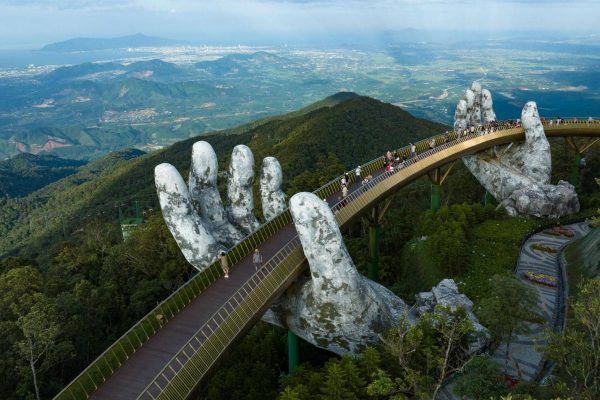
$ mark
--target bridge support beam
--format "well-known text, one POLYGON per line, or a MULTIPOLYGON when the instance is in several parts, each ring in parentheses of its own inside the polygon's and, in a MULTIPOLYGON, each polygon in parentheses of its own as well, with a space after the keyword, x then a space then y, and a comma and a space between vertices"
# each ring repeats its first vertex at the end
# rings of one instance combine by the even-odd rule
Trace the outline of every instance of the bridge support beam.
POLYGON ((298 338, 292 331, 288 330, 287 340, 288 344, 288 373, 291 374, 294 372, 298 365, 299 357, 299 351, 298 338))
POLYGON ((445 180, 454 166, 457 161, 453 161, 444 172, 441 168, 437 168, 433 171, 433 175, 428 173, 429 178, 431 182, 431 208, 434 212, 440 209, 442 204, 442 185, 445 180))
POLYGON ((379 277, 380 246, 381 223, 369 224, 369 247, 368 270, 368 278, 378 283, 379 277))
POLYGON ((372 208, 369 214, 365 217, 369 224, 369 255, 367 263, 368 270, 367 274, 369 279, 378 282, 379 280, 380 256, 381 221, 391 204, 393 198, 387 198, 384 202, 379 204, 372 208))
POLYGON ((442 189, 441 185, 436 184, 432 183, 431 186, 431 209, 434 211, 440 210, 442 201, 441 199, 442 193, 442 189))
POLYGON ((581 179, 581 162, 584 157, 585 153, 595 144, 600 142, 600 138, 590 138, 588 143, 582 145, 578 145, 572 137, 566 137, 565 139, 567 143, 576 153, 575 162, 573 166, 571 177, 570 176, 571 181, 570 183, 574 185, 576 189, 580 189, 581 179))
POLYGON ((486 190, 484 196, 483 201, 483 205, 486 206, 487 206, 488 204, 493 205, 497 202, 496 201, 495 199, 490 192, 486 190))

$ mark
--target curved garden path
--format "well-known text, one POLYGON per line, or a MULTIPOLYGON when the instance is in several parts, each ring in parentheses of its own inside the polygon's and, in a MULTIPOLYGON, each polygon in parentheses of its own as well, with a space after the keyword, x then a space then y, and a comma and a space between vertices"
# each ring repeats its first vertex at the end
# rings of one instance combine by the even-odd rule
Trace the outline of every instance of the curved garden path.
MULTIPOLYGON (((527 239, 521 248, 515 272, 518 278, 526 285, 537 291, 539 298, 538 311, 545 320, 543 324, 530 323, 530 333, 525 335, 518 335, 510 347, 507 374, 518 380, 529 381, 539 378, 544 371, 544 364, 543 353, 537 350, 537 346, 546 344, 543 333, 546 328, 557 330, 563 330, 564 312, 564 300, 566 293, 561 293, 565 287, 560 284, 562 277, 559 260, 564 246, 571 242, 584 236, 590 232, 590 228, 586 222, 563 226, 574 233, 572 237, 551 234, 546 230, 534 234, 527 239), (526 272, 541 273, 553 276, 558 284, 555 288, 533 282, 523 277, 526 272), (539 250, 539 246, 556 249, 556 253, 539 250)), ((453 379, 443 387, 438 398, 442 400, 453 400, 459 398, 452 393, 453 379)), ((492 359, 504 367, 506 360, 506 345, 502 345, 492 354, 492 359)))
MULTIPOLYGON (((574 240, 586 235, 591 230, 586 222, 564 226, 573 233, 573 237, 549 234, 547 230, 539 232, 529 237, 522 247, 515 272, 518 278, 526 285, 537 291, 539 297, 538 312, 545 320, 544 324, 530 323, 530 334, 518 335, 510 347, 507 374, 520 380, 530 381, 535 379, 542 371, 544 363, 543 353, 537 350, 537 346, 546 344, 544 337, 544 330, 548 328, 561 331, 563 329, 564 301, 564 286, 560 284, 562 278, 558 259, 564 246, 574 240), (533 282, 523 277, 526 272, 540 273, 553 276, 558 284, 555 288, 533 282), (541 251, 540 246, 555 249, 556 252, 541 251)), ((501 345, 492 355, 492 359, 504 366, 506 345, 501 345)))

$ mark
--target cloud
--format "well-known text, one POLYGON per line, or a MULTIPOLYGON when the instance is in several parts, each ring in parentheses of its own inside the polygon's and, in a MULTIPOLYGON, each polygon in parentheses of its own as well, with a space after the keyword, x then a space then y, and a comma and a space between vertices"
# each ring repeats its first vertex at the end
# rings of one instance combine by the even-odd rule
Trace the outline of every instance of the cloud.
POLYGON ((31 42, 42 43, 78 36, 116 36, 140 32, 152 35, 195 40, 210 43, 229 41, 247 42, 254 40, 267 44, 271 41, 283 41, 295 38, 309 40, 331 37, 377 36, 383 32, 398 31, 405 29, 487 31, 549 31, 572 32, 585 31, 598 32, 596 16, 600 14, 600 3, 587 0, 576 0, 567 4, 556 0, 493 0, 489 1, 465 0, 379 0, 369 1, 347 0, 85 0, 0 0, 0 44, 27 40, 31 42))

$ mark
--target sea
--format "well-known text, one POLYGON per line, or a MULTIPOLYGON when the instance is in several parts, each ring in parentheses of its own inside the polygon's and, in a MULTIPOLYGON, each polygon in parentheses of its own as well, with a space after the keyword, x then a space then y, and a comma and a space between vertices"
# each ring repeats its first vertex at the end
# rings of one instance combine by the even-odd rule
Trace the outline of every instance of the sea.
POLYGON ((134 58, 151 56, 153 54, 148 52, 130 51, 122 49, 74 52, 53 52, 37 50, 4 50, 0 49, 0 69, 17 69, 35 66, 52 65, 66 65, 79 64, 87 62, 106 61, 117 61, 134 58))

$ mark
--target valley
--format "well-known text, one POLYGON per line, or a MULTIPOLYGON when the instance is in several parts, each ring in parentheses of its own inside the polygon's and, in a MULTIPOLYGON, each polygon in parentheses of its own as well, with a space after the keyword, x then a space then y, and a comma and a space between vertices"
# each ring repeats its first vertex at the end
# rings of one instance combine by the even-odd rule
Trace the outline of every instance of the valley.
POLYGON ((600 106, 600 83, 593 77, 600 60, 595 45, 565 45, 565 53, 555 52, 551 43, 546 46, 534 46, 524 43, 498 41, 481 45, 467 43, 444 46, 428 43, 404 43, 371 49, 359 48, 310 49, 287 47, 210 47, 181 46, 136 48, 116 60, 60 66, 0 69, 0 158, 6 158, 22 152, 49 152, 65 158, 90 159, 126 147, 136 147, 145 151, 152 151, 186 138, 220 130, 301 108, 336 92, 349 91, 395 104, 418 116, 445 123, 451 122, 455 104, 462 95, 462 82, 477 80, 495 93, 495 109, 500 119, 517 118, 524 103, 530 99, 537 99, 542 114, 553 117, 560 114, 585 117, 596 114, 600 106))

